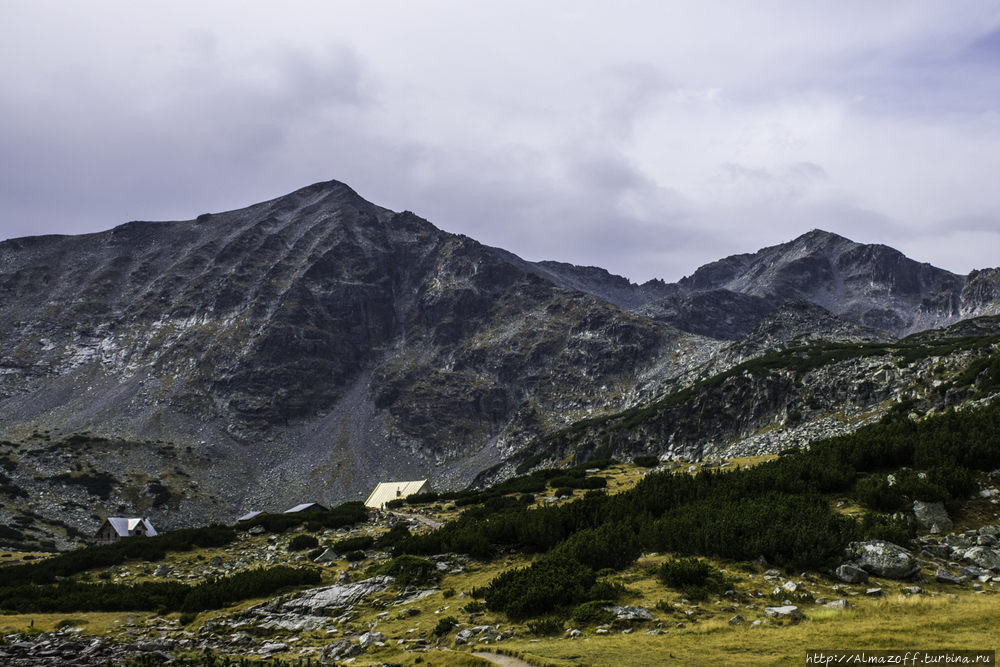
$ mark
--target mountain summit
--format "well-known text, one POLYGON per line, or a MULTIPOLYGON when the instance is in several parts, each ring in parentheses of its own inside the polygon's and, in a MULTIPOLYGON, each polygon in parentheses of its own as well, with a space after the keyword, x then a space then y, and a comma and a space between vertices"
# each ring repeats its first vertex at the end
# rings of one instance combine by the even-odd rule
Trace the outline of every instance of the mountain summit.
MULTIPOLYGON (((702 357, 700 339, 635 315, 585 293, 568 290, 521 269, 471 238, 445 233, 410 212, 395 213, 366 202, 344 184, 323 182, 245 209, 178 222, 131 222, 104 233, 15 239, 0 244, 0 432, 13 440, 41 430, 90 433, 108 439, 177 442, 239 474, 218 479, 219 495, 233 505, 284 503, 303 497, 328 502, 367 493, 374 482, 395 476, 431 478, 437 485, 461 485, 535 433, 608 408, 625 406, 633 387, 645 377, 674 375, 702 357)), ((148 476, 161 477, 160 463, 149 462, 148 476)))
POLYGON ((863 245, 823 230, 813 230, 789 242, 747 254, 733 255, 706 265, 676 283, 652 281, 642 285, 622 285, 618 276, 601 276, 593 270, 561 265, 554 270, 550 263, 538 263, 536 271, 560 284, 589 292, 642 315, 694 333, 724 340, 735 340, 750 332, 774 308, 792 299, 808 300, 856 324, 880 330, 897 337, 926 329, 946 326, 968 316, 995 313, 996 278, 992 271, 974 272, 968 278, 906 258, 902 253, 884 245, 863 245))

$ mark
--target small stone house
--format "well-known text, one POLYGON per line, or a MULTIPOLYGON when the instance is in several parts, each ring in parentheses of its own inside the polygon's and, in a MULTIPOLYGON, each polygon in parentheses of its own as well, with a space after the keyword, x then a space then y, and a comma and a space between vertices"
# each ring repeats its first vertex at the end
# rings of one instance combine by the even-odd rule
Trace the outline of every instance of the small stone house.
POLYGON ((284 513, 318 512, 325 512, 329 509, 317 503, 303 503, 284 511, 284 513))
POLYGON ((415 481, 385 482, 379 484, 364 503, 367 508, 380 508, 392 500, 403 498, 416 494, 429 493, 433 491, 427 479, 415 481))
POLYGON ((252 511, 238 518, 236 522, 246 522, 251 520, 265 513, 261 511, 252 511))
POLYGON ((111 517, 104 520, 95 536, 95 541, 98 545, 114 543, 128 537, 143 536, 156 536, 158 533, 149 521, 143 518, 129 518, 111 517))

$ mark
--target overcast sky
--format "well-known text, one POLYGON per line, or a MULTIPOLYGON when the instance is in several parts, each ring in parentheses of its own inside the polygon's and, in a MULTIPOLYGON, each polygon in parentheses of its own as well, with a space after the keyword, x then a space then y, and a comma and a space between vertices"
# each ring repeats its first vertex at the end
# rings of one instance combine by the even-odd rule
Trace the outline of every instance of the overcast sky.
POLYGON ((657 277, 672 281, 717 258, 783 242, 818 227, 861 242, 890 244, 915 259, 960 273, 1000 265, 1000 4, 993 1, 672 1, 332 2, 124 2, 34 1, 0 3, 0 237, 101 231, 131 220, 187 219, 271 199, 314 182, 339 179, 379 206, 416 212, 438 226, 535 260, 550 259, 603 267, 638 282, 657 277))

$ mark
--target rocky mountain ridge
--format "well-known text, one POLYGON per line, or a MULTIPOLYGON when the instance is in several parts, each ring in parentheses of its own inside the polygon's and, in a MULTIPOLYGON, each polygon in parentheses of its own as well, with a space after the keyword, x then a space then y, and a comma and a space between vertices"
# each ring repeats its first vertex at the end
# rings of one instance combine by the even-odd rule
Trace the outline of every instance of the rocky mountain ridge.
MULTIPOLYGON (((320 183, 246 209, 177 222, 126 224, 107 232, 76 237, 37 237, 0 242, 0 435, 27 448, 49 444, 31 438, 49 431, 62 437, 84 433, 118 443, 173 443, 215 463, 215 470, 186 471, 235 513, 254 508, 278 509, 306 499, 332 502, 366 495, 376 481, 428 477, 439 486, 460 486, 533 435, 596 411, 627 406, 638 382, 675 375, 705 359, 713 347, 696 337, 626 312, 582 292, 569 291, 511 264, 471 239, 442 232, 411 213, 393 213, 365 201, 342 183, 320 183)), ((169 460, 138 457, 126 463, 151 481, 175 474, 169 460)), ((83 467, 108 465, 84 451, 83 467)))
POLYGON ((530 269, 564 286, 583 290, 642 315, 687 331, 723 340, 736 340, 751 331, 772 309, 794 298, 810 301, 849 321, 899 337, 922 330, 943 327, 969 317, 998 314, 1000 274, 996 269, 977 270, 964 277, 905 257, 901 252, 883 245, 864 245, 822 230, 813 230, 789 242, 747 254, 735 255, 707 264, 674 284, 656 280, 638 285, 600 269, 545 262, 532 264, 530 269))
MULTIPOLYGON (((783 245, 718 261, 675 284, 654 281, 638 286, 598 268, 526 260, 439 229, 410 212, 396 213, 369 203, 342 184, 328 181, 240 210, 173 222, 132 222, 106 232, 75 237, 33 237, 0 242, 0 431, 6 483, 12 488, 0 516, 9 526, 33 506, 52 522, 68 511, 75 530, 92 531, 100 515, 145 512, 168 529, 255 509, 276 511, 307 500, 332 504, 365 497, 378 480, 429 478, 438 489, 463 487, 486 468, 501 476, 529 460, 550 464, 591 452, 699 457, 731 447, 769 451, 817 433, 853 428, 896 403, 934 394, 925 386, 940 365, 957 378, 992 348, 960 349, 900 369, 893 335, 996 310, 997 270, 983 270, 965 278, 911 261, 884 246, 864 246, 818 230, 783 245), (637 413, 659 414, 669 404, 669 418, 595 432, 587 424, 631 420, 637 413), (788 362, 767 359, 785 353, 813 360, 811 370, 792 372, 788 362), (87 485, 104 474, 114 480, 111 493, 96 497, 87 485), (867 352, 852 357, 836 346, 859 346, 867 352), (565 428, 586 437, 551 440, 565 428)), ((932 347, 957 335, 944 332, 913 343, 932 347)), ((990 317, 963 326, 985 337, 990 317)), ((68 539, 50 522, 49 538, 68 539)))

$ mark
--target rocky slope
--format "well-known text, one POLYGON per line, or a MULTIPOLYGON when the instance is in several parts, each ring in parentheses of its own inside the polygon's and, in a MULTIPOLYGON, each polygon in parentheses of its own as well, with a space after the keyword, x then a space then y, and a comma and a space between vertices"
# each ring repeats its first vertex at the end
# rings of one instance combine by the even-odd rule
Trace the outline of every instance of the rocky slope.
POLYGON ((807 446, 811 441, 849 432, 884 417, 919 419, 949 408, 961 409, 993 403, 1000 395, 1000 317, 984 317, 896 341, 880 332, 859 327, 806 302, 791 302, 778 309, 741 342, 725 348, 708 363, 650 392, 650 400, 616 414, 589 418, 535 440, 507 460, 481 474, 477 482, 484 484, 565 461, 580 463, 592 458, 630 459, 642 455, 656 455, 665 460, 699 461, 711 458, 776 454, 786 449, 807 446))
MULTIPOLYGON (((770 451, 817 434, 849 428, 897 403, 936 396, 926 385, 940 366, 957 378, 990 347, 951 349, 939 361, 900 365, 909 345, 938 346, 956 336, 987 336, 987 320, 891 347, 893 337, 997 310, 997 270, 959 276, 911 261, 885 246, 865 246, 816 230, 786 244, 720 260, 673 285, 656 280, 637 286, 600 268, 530 261, 443 231, 410 212, 396 213, 367 202, 344 184, 328 181, 240 210, 172 222, 133 222, 96 235, 27 237, 0 243, 0 427, 4 521, 35 526, 27 541, 72 540, 76 531, 91 532, 102 515, 145 513, 164 529, 235 517, 250 509, 280 510, 306 500, 332 504, 365 497, 378 480, 429 478, 438 489, 461 488, 486 468, 501 476, 526 461, 553 463, 594 452, 699 456, 729 448, 770 451)), ((965 401, 960 391, 941 400, 965 401)))
MULTIPOLYGON (((521 268, 471 239, 443 232, 411 213, 393 213, 363 200, 344 184, 321 183, 246 209, 177 222, 133 222, 99 234, 14 239, 0 244, 0 436, 21 444, 21 454, 46 444, 30 436, 50 432, 61 438, 84 432, 117 443, 173 443, 215 464, 189 473, 235 513, 243 509, 279 509, 307 499, 330 503, 365 495, 384 478, 430 478, 439 487, 460 486, 529 437, 588 414, 628 406, 639 382, 675 375, 708 357, 701 339, 631 314, 582 292, 570 291, 521 268)), ((151 480, 174 473, 170 459, 126 454, 127 467, 151 480)), ((95 453, 80 450, 72 464, 108 470, 95 453)))

